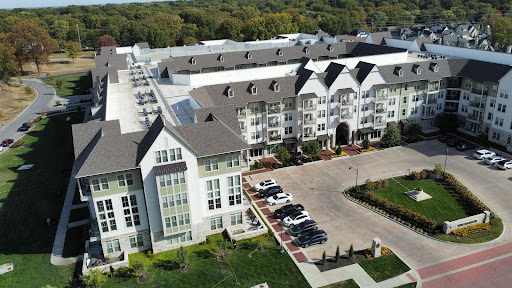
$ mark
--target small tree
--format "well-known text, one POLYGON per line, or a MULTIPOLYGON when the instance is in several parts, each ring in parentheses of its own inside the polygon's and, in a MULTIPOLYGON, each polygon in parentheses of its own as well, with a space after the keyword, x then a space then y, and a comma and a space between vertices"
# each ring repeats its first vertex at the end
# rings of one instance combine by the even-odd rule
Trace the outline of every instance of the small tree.
POLYGON ((80 44, 77 42, 71 41, 66 43, 65 48, 68 57, 72 59, 73 62, 73 64, 78 55, 78 51, 80 51, 80 44))
POLYGON ((443 173, 443 168, 442 164, 438 163, 434 165, 436 166, 435 167, 433 172, 435 173, 433 174, 438 174, 438 175, 443 173))
POLYGON ((369 179, 368 178, 365 182, 365 188, 368 190, 373 190, 375 187, 374 182, 369 179))
POLYGON ((28 95, 32 94, 32 89, 29 87, 25 86, 24 89, 26 95, 28 95))
POLYGON ((98 270, 90 270, 88 275, 80 276, 80 278, 84 285, 88 288, 96 288, 100 287, 107 282, 107 276, 102 273, 98 270))
POLYGON ((316 156, 321 152, 321 148, 318 142, 313 140, 314 141, 309 141, 302 144, 301 147, 302 152, 309 155, 316 156))
POLYGON ((63 81, 61 79, 57 79, 55 82, 56 85, 59 91, 59 93, 61 92, 63 84, 63 81))
POLYGON ((132 268, 134 271, 135 276, 140 277, 144 276, 146 273, 146 262, 144 262, 140 260, 136 259, 138 260, 134 260, 132 264, 132 268))
POLYGON ((390 125, 385 129, 384 134, 382 137, 382 141, 386 147, 393 147, 397 145, 400 141, 401 140, 400 133, 397 127, 393 125, 390 125))
POLYGON ((340 147, 339 145, 336 151, 336 154, 339 155, 341 155, 343 152, 341 145, 340 147))
POLYGON ((370 146, 370 142, 367 136, 363 141, 363 148, 366 150, 368 150, 370 146))
POLYGON ((340 253, 339 244, 336 249, 336 254, 335 259, 336 263, 339 262, 340 258, 340 253))
POLYGON ((188 256, 187 252, 182 245, 177 251, 177 255, 178 263, 180 264, 180 268, 185 268, 188 264, 188 256))
POLYGON ((221 260, 227 260, 228 257, 227 254, 228 249, 227 240, 223 239, 220 239, 216 241, 216 243, 218 248, 217 250, 217 254, 221 260))
POLYGON ((282 162, 286 162, 290 160, 291 159, 291 155, 286 148, 282 147, 280 147, 275 154, 275 158, 281 161, 282 162))
POLYGON ((418 122, 414 120, 414 121, 409 122, 406 127, 406 133, 410 135, 416 136, 422 132, 422 127, 418 122))
POLYGON ((351 244, 349 251, 349 258, 352 259, 354 258, 354 251, 353 244, 351 244))
POLYGON ((327 262, 326 252, 324 250, 322 257, 322 265, 325 265, 327 262))

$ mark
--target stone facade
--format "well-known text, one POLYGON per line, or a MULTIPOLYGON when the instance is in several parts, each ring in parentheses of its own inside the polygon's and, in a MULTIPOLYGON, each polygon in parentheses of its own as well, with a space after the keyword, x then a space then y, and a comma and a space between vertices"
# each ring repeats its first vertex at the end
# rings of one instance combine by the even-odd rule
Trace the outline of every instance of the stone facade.
POLYGON ((443 227, 443 232, 447 234, 448 234, 454 230, 463 228, 478 224, 485 223, 489 223, 490 221, 490 212, 488 211, 483 211, 485 212, 479 214, 464 218, 453 221, 445 221, 443 227))
POLYGON ((115 252, 108 254, 107 251, 107 242, 118 239, 119 240, 120 248, 122 252, 127 252, 128 254, 135 253, 147 250, 151 248, 151 239, 150 235, 149 230, 140 231, 135 233, 130 233, 121 235, 114 237, 102 239, 101 240, 102 249, 105 257, 114 256, 112 257, 117 257, 120 252, 115 252), (138 234, 142 234, 143 238, 143 246, 137 247, 135 248, 131 248, 130 241, 130 237, 138 235, 138 234))

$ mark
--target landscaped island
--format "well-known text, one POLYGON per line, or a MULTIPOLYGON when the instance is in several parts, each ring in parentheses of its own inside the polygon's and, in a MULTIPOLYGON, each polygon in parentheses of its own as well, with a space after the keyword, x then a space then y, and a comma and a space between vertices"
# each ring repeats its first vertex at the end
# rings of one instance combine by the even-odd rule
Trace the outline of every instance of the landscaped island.
POLYGON ((477 243, 486 242, 496 238, 502 233, 503 227, 501 219, 494 214, 490 212, 490 221, 469 226, 460 225, 460 229, 456 229, 447 234, 443 232, 443 226, 446 221, 453 221, 476 215, 482 214, 490 209, 475 196, 451 174, 442 172, 439 164, 433 171, 426 169, 418 172, 413 172, 409 175, 383 180, 372 181, 368 179, 365 184, 347 189, 344 194, 353 201, 378 212, 387 217, 403 224, 420 233, 424 233, 441 240, 462 243, 477 243), (428 194, 426 199, 422 201, 416 200, 405 194, 414 195, 414 191, 428 194))

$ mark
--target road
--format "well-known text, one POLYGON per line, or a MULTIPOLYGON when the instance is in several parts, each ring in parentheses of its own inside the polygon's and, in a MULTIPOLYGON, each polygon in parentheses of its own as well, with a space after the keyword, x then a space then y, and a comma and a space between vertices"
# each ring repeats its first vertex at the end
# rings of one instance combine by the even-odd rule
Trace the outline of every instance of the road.
MULTIPOLYGON (((53 107, 54 101, 58 99, 63 102, 67 102, 67 99, 72 99, 69 97, 57 97, 54 88, 41 82, 40 80, 23 80, 23 84, 33 88, 37 91, 37 96, 33 103, 29 106, 11 122, 7 125, 0 127, 0 140, 12 138, 16 141, 22 137, 27 132, 18 131, 18 128, 22 126, 23 123, 31 120, 37 117, 42 111, 49 112, 63 111, 77 108, 76 105, 68 106, 53 107)), ((80 104, 86 106, 90 104, 80 104)), ((86 97, 90 99, 90 96, 86 97)))

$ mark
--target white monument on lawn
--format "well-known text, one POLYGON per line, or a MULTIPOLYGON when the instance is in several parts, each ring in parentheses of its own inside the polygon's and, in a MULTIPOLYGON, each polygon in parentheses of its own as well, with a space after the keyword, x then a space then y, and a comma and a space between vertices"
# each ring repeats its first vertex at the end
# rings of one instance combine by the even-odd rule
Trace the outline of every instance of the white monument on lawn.
POLYGON ((371 253, 374 258, 377 258, 381 256, 381 240, 377 237, 375 238, 374 238, 372 242, 371 253))

